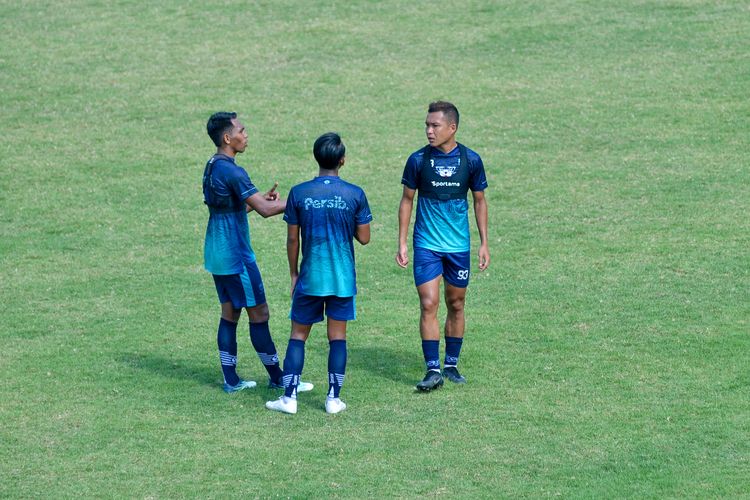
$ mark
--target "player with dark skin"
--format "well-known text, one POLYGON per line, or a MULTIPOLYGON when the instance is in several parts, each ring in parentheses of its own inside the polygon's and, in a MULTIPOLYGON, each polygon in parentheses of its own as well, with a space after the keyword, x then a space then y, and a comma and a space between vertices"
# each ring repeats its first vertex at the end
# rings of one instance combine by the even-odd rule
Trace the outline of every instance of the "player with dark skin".
MULTIPOLYGON (((235 112, 216 112, 207 121, 207 133, 216 147, 216 152, 207 162, 203 177, 204 203, 208 206, 209 215, 204 246, 204 268, 212 274, 221 308, 221 316, 217 332, 217 347, 224 377, 223 390, 229 394, 257 385, 254 381, 241 379, 236 372, 237 360, 236 330, 243 308, 248 313, 250 341, 269 376, 269 388, 281 388, 283 374, 269 327, 269 310, 266 300, 262 277, 252 248, 247 213, 253 211, 266 218, 283 213, 287 202, 276 193, 276 183, 268 192, 261 194, 244 168, 236 164, 235 157, 248 147, 248 134, 245 126, 235 112)), ((301 381, 297 390, 301 392, 312 389, 312 385, 301 381)))
MULTIPOLYGON (((278 183, 274 183, 273 187, 266 194, 254 193, 245 200, 248 212, 254 210, 263 217, 266 218, 283 213, 287 201, 280 198, 276 190, 278 183)), ((217 154, 222 154, 234 159, 238 153, 242 153, 246 150, 248 143, 248 135, 245 125, 237 118, 232 119, 233 128, 223 135, 223 141, 217 149, 217 154)), ((257 306, 245 308, 252 323, 269 321, 269 310, 266 302, 257 306)), ((240 320, 242 310, 234 308, 231 301, 221 303, 221 318, 236 323, 240 320)))

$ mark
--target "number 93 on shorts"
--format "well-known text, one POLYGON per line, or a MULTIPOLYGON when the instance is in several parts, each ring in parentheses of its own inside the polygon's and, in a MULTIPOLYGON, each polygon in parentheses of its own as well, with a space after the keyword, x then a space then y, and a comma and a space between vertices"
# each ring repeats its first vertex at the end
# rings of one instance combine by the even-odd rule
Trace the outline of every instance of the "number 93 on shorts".
POLYGON ((422 248, 414 248, 413 267, 415 285, 419 286, 441 275, 442 275, 446 282, 456 287, 465 288, 468 286, 470 277, 470 251, 453 253, 438 252, 422 248))

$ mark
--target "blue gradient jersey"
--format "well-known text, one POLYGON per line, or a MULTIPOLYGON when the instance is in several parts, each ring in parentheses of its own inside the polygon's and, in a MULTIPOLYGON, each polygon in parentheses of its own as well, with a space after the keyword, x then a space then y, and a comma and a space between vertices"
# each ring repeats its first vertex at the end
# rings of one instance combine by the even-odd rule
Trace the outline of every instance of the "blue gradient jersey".
MULTIPOLYGON (((466 198, 460 199, 440 200, 418 195, 415 225, 413 235, 413 248, 422 248, 438 252, 454 253, 470 251, 470 237, 468 215, 468 202, 466 198)), ((484 191, 488 186, 482 160, 477 153, 467 147, 467 159, 469 166, 469 190, 474 191, 484 191)), ((454 172, 460 163, 460 152, 458 146, 447 154, 436 148, 431 149, 432 168, 440 172, 454 172)), ((420 171, 424 152, 420 150, 408 156, 401 183, 410 189, 417 189, 420 184, 420 171)))
POLYGON ((233 158, 223 155, 216 155, 209 160, 204 171, 203 182, 204 201, 208 206, 210 214, 206 232, 204 250, 204 268, 213 274, 220 275, 241 274, 245 268, 243 264, 255 262, 255 255, 251 247, 245 200, 258 191, 251 181, 246 171, 235 163, 233 158))
POLYGON ((360 187, 342 180, 336 176, 321 176, 295 186, 290 190, 283 218, 289 225, 300 225, 302 259, 296 290, 307 295, 349 297, 356 295, 356 282, 353 241, 356 226, 367 224, 373 219, 365 193, 360 187))

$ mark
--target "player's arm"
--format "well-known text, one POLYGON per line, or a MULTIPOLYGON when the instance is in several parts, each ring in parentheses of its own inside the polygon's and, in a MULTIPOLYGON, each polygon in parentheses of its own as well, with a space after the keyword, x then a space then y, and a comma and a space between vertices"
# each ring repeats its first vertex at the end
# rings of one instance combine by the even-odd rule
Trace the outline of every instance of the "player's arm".
POLYGON ((258 191, 246 199, 245 202, 250 208, 248 212, 254 209, 258 213, 265 218, 283 213, 286 205, 286 200, 280 198, 277 192, 275 190, 278 184, 274 184, 273 188, 269 192, 261 194, 258 191))
POLYGON ((490 254, 488 244, 488 208, 486 199, 483 191, 472 191, 474 211, 480 239, 480 244, 478 252, 479 266, 479 270, 481 271, 487 268, 490 262, 490 254))
MULTIPOLYGON (((277 186, 278 188, 278 183, 274 183, 273 187, 267 192, 262 195, 268 201, 273 201, 278 199, 279 195, 276 191, 277 186)), ((253 211, 253 207, 250 204, 246 203, 246 212, 249 213, 253 211)))
POLYGON ((287 254, 290 274, 291 282, 291 291, 293 293, 298 277, 298 266, 300 242, 299 232, 300 234, 299 225, 293 224, 288 224, 287 245, 287 254))
POLYGON ((400 202, 398 214, 399 230, 399 238, 398 251, 396 255, 396 263, 404 269, 409 263, 407 239, 413 206, 414 197, 417 190, 411 189, 404 185, 402 197, 400 202))
POLYGON ((370 239, 370 223, 365 224, 357 225, 355 231, 354 237, 360 244, 365 245, 369 243, 370 239))

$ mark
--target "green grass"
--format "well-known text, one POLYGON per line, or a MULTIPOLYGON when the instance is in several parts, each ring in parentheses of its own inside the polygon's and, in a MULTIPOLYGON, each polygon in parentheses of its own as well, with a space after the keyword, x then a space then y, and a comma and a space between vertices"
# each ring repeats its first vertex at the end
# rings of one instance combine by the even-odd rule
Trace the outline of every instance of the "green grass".
MULTIPOLYGON (((750 275, 750 103, 750 9, 740 1, 522 2, 475 0, 452 6, 419 1, 96 2, 0 2, 0 138, 0 351, 0 497, 590 497, 747 497, 750 490, 750 275), (350 325, 348 370, 343 395, 350 409, 332 417, 323 412, 327 345, 322 326, 315 327, 308 346, 304 376, 319 387, 302 397, 294 418, 266 411, 262 403, 278 394, 263 387, 229 397, 222 392, 215 343, 218 308, 210 276, 201 269, 206 215, 200 191, 201 168, 213 149, 204 131, 207 116, 219 109, 238 111, 250 129, 251 146, 240 160, 260 188, 279 181, 281 191, 316 174, 310 148, 315 137, 328 130, 340 131, 349 149, 343 177, 366 188, 374 215, 372 244, 358 248, 359 320, 350 325), (422 396, 412 391, 423 370, 417 329, 418 303, 410 273, 395 266, 400 175, 407 155, 425 143, 422 124, 428 101, 452 99, 463 113, 458 139, 480 152, 487 168, 492 262, 489 271, 474 274, 467 305, 468 330, 460 366, 471 383, 422 396)), ((251 216, 251 229, 271 308, 271 330, 283 355, 289 328, 284 223, 251 216)), ((262 369, 244 334, 240 342, 240 375, 263 381, 262 369)))

